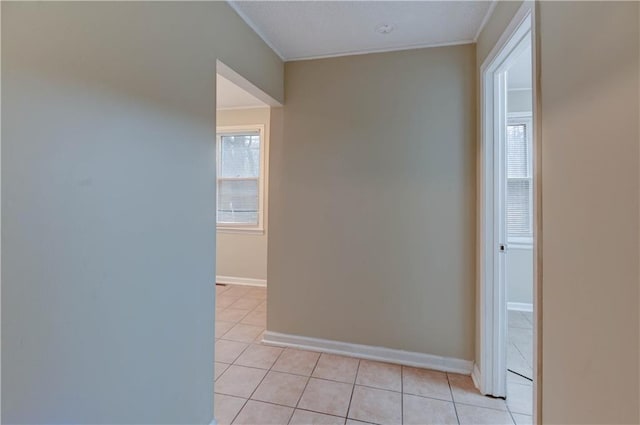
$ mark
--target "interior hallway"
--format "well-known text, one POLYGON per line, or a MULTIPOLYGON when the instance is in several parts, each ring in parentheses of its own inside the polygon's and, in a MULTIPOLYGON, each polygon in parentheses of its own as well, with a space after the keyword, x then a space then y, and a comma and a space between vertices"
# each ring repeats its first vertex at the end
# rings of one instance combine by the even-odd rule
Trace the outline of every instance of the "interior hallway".
POLYGON ((402 366, 328 354, 267 346, 261 343, 266 324, 266 289, 231 285, 223 286, 217 285, 215 368, 215 411, 218 424, 334 424, 338 425, 375 424, 515 424, 520 425, 532 423, 530 395, 523 391, 511 393, 508 402, 479 395, 468 376, 402 366))

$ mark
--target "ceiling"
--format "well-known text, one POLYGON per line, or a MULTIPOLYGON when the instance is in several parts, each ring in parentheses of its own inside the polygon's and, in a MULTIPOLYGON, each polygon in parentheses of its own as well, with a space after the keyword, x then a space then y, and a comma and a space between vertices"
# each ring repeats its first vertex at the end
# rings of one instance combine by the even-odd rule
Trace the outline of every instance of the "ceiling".
POLYGON ((494 1, 269 1, 227 1, 284 61, 395 50, 474 42, 495 5, 494 1), (382 25, 394 27, 390 33, 382 34, 375 30, 382 25))
POLYGON ((508 69, 507 76, 507 86, 509 90, 515 90, 532 89, 532 78, 531 47, 529 46, 517 57, 512 66, 508 69))
POLYGON ((218 74, 216 75, 216 104, 217 109, 237 109, 257 107, 265 107, 269 106, 263 102, 236 85, 227 79, 218 74))

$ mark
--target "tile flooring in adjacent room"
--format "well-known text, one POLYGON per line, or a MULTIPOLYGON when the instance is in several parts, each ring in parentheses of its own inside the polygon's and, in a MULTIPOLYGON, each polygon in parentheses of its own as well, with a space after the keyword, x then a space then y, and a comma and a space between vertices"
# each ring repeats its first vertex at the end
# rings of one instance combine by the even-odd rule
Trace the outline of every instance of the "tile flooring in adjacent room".
POLYGON ((215 415, 219 425, 234 424, 333 424, 347 425, 368 424, 531 424, 530 403, 520 398, 529 397, 527 393, 514 393, 508 402, 483 396, 477 392, 468 376, 402 366, 329 354, 269 346, 260 343, 266 324, 266 290, 259 288, 217 285, 215 377, 215 415))
POLYGON ((533 382, 530 380, 533 376, 533 314, 530 312, 524 312, 508 310, 508 319, 507 380, 507 399, 512 409, 521 412, 525 412, 529 415, 532 415, 533 405, 533 382))

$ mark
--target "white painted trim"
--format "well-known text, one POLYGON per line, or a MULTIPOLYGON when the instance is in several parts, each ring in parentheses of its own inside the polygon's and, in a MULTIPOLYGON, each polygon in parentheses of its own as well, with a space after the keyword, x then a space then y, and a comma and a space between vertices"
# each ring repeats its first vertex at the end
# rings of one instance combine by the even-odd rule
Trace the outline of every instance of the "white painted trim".
POLYGON ((221 226, 216 229, 217 233, 232 234, 241 234, 260 235, 264 235, 265 233, 264 228, 249 227, 245 228, 239 227, 229 227, 221 226))
POLYGON ((506 97, 504 75, 504 61, 517 48, 527 33, 533 34, 533 1, 527 0, 520 7, 507 27, 480 67, 481 125, 479 176, 479 219, 478 234, 480 243, 478 253, 478 293, 477 320, 480 326, 476 338, 479 349, 478 370, 476 377, 478 388, 481 393, 501 397, 506 396, 506 325, 507 304, 504 277, 504 256, 499 253, 498 246, 505 243, 504 222, 495 219, 495 211, 499 211, 500 200, 504 191, 494 186, 494 180, 502 181, 501 174, 495 174, 494 164, 501 163, 500 143, 494 143, 496 128, 498 138, 502 133, 506 111, 500 100, 501 94, 506 97), (504 114, 496 113, 494 99, 497 95, 499 108, 504 114))
POLYGON ((216 275, 216 283, 224 284, 241 285, 246 286, 267 287, 267 279, 261 279, 238 277, 226 276, 216 275))
POLYGON ((224 107, 218 107, 217 106, 216 111, 225 111, 244 110, 260 110, 269 109, 269 106, 265 104, 261 104, 259 105, 240 106, 224 107))
POLYGON ((497 56, 502 50, 515 32, 528 16, 532 14, 534 5, 534 0, 525 0, 513 17, 511 21, 489 53, 480 67, 481 73, 494 62, 497 56))
POLYGON ((479 385, 481 377, 480 375, 480 371, 477 364, 474 364, 471 375, 472 380, 476 388, 478 388, 480 384, 479 385))
POLYGON ((254 22, 250 20, 242 10, 237 6, 236 1, 231 0, 227 0, 228 5, 236 12, 239 16, 262 40, 280 59, 284 61, 285 59, 284 57, 267 38, 260 29, 256 26, 254 22))
POLYGON ((325 55, 307 56, 294 57, 285 59, 286 62, 293 61, 312 60, 338 57, 359 55, 391 52, 429 48, 453 46, 471 44, 476 42, 473 40, 462 40, 458 41, 441 43, 430 43, 416 44, 396 47, 373 49, 369 49, 350 51, 339 52, 325 55))
MULTIPOLYGON (((508 112, 507 115, 508 119, 527 119, 529 120, 529 124, 532 125, 532 112, 526 111, 516 111, 512 112, 508 112)), ((532 91, 529 89, 527 89, 527 91, 532 91)), ((511 91, 515 91, 513 90, 508 90, 511 91)))
MULTIPOLYGON (((532 91, 532 88, 530 87, 511 87, 507 90, 510 92, 527 91, 532 91)), ((527 113, 529 114, 530 117, 531 115, 531 113, 527 113)), ((512 112, 515 113, 520 113, 518 112, 512 112)))
POLYGON ((533 142, 534 154, 532 158, 534 162, 534 179, 533 183, 535 212, 534 231, 534 251, 533 312, 533 423, 542 423, 542 409, 543 401, 542 392, 543 376, 542 372, 543 366, 541 354, 542 342, 542 279, 543 266, 542 255, 543 238, 542 223, 542 160, 541 123, 542 117, 540 100, 540 63, 539 54, 540 38, 538 14, 539 14, 540 2, 536 2, 531 12, 532 20, 532 84, 533 142))
POLYGON ((533 312, 533 305, 534 304, 530 303, 508 302, 507 307, 508 310, 513 311, 529 312, 533 312))
POLYGON ((361 358, 416 367, 425 368, 446 372, 451 372, 470 375, 473 368, 473 361, 433 355, 388 348, 350 343, 274 332, 270 331, 264 331, 263 343, 283 347, 288 347, 361 358))
POLYGON ((489 7, 476 33, 474 38, 474 42, 478 42, 477 41, 482 31, 493 14, 494 11, 498 3, 498 0, 492 0, 492 2, 489 7))

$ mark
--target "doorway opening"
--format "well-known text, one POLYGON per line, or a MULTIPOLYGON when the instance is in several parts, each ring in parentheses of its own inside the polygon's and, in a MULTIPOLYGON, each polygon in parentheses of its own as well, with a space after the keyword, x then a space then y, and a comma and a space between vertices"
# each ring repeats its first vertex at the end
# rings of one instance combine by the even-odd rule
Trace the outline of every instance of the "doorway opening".
POLYGON ((479 334, 479 361, 473 373, 476 384, 481 392, 488 395, 505 398, 512 413, 531 416, 535 414, 536 362, 536 314, 537 274, 535 265, 537 260, 537 223, 536 180, 535 107, 536 103, 534 74, 535 48, 533 33, 534 10, 532 3, 525 1, 481 67, 481 149, 482 155, 480 171, 481 187, 480 218, 479 305, 478 312, 479 334))
MULTIPOLYGON (((236 371, 230 365, 243 356, 245 366, 251 367, 269 355, 269 348, 263 348, 261 344, 266 325, 267 293, 268 186, 269 148, 271 129, 271 110, 280 104, 223 63, 218 60, 216 80, 216 147, 215 152, 216 210, 211 212, 216 216, 216 263, 215 376, 216 386, 227 371, 231 381, 236 371)), ((216 412, 224 410, 225 398, 216 394, 214 400, 217 406, 216 412)))

